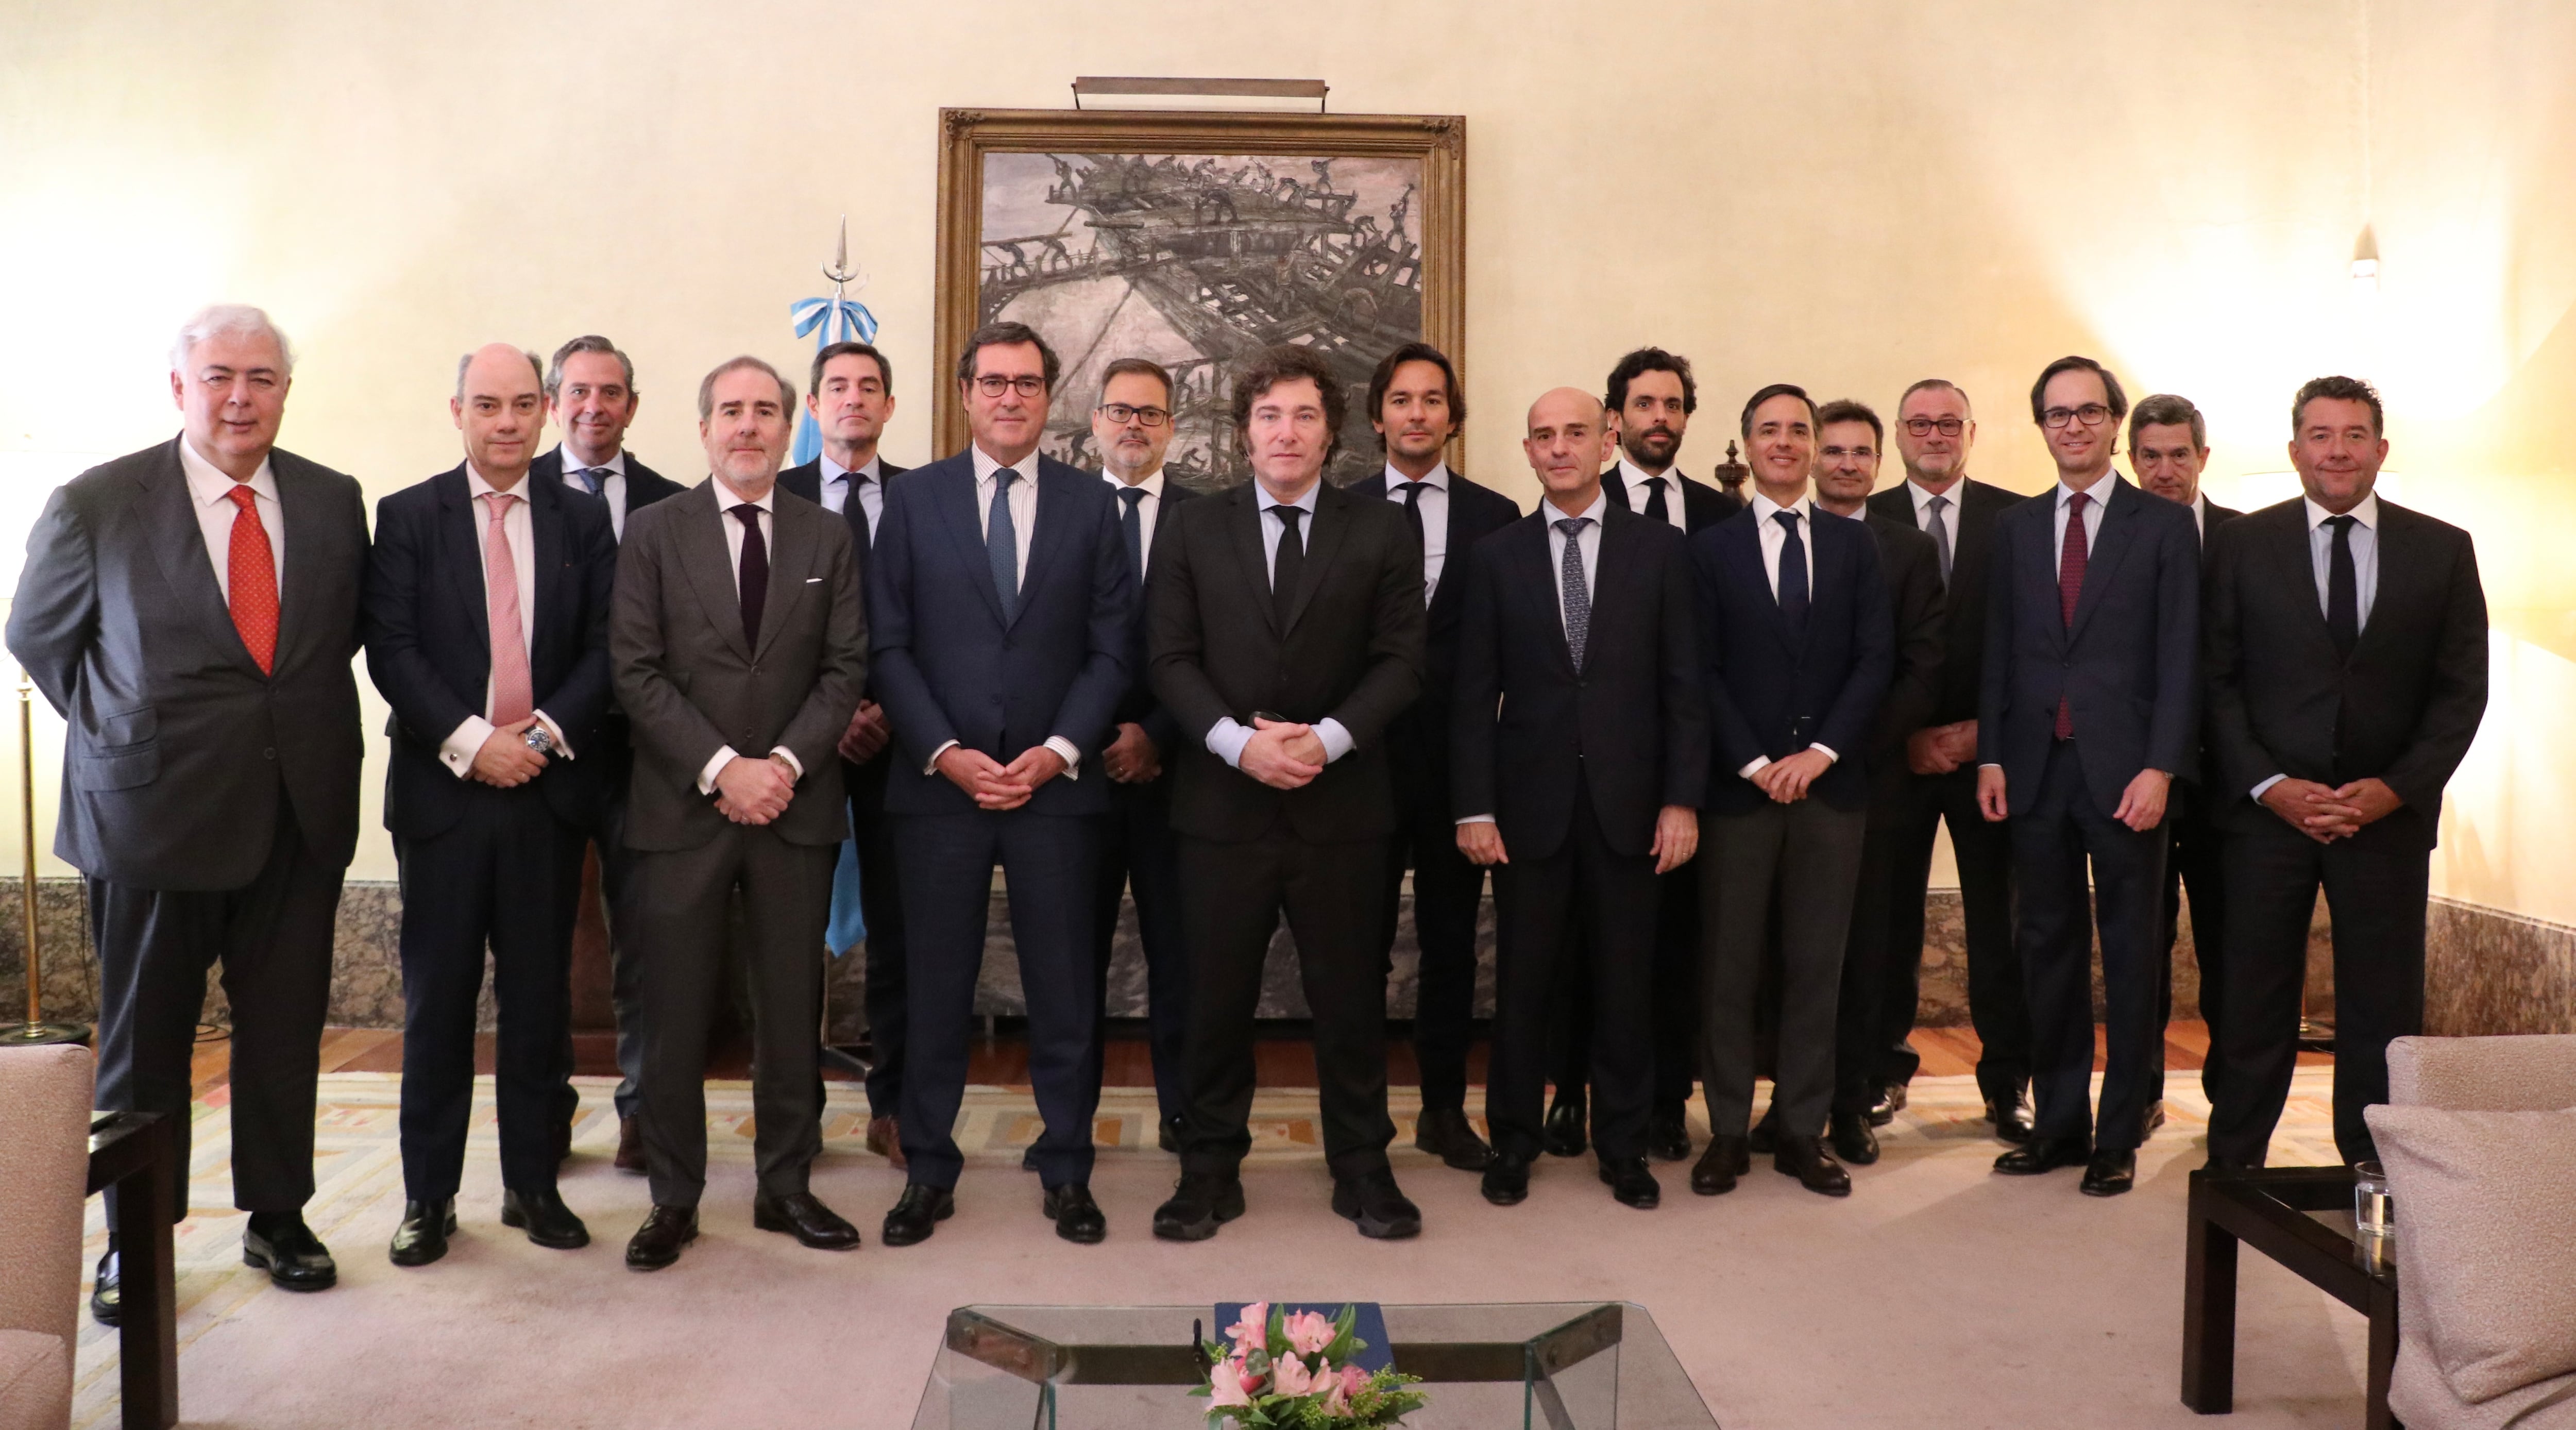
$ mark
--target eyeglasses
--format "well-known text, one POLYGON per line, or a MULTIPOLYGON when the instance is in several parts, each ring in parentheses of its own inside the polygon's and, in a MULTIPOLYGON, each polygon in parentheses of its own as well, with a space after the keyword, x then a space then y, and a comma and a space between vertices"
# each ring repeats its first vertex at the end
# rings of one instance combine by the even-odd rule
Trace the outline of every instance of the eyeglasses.
POLYGON ((982 374, 974 380, 979 392, 988 397, 1000 397, 1007 391, 1015 391, 1024 398, 1034 398, 1045 392, 1046 384, 1043 377, 1034 375, 1021 375, 1016 378, 1000 374, 982 374))
POLYGON ((1909 434, 1918 438, 1928 436, 1937 430, 1941 435, 1955 437, 1962 433, 1965 425, 1962 419, 1952 417, 1938 418, 1918 417, 1903 420, 1902 425, 1909 434))
POLYGON ((2110 409, 2101 403, 2088 403, 2076 408, 2051 407, 2043 411, 2041 418, 2043 425, 2050 429, 2063 429, 2072 421, 2087 427, 2101 426, 2110 417, 2110 409))
POLYGON ((1156 407, 1140 407, 1123 404, 1107 404, 1095 409, 1116 425, 1125 425, 1132 421, 1149 428, 1160 427, 1170 419, 1168 410, 1156 407))

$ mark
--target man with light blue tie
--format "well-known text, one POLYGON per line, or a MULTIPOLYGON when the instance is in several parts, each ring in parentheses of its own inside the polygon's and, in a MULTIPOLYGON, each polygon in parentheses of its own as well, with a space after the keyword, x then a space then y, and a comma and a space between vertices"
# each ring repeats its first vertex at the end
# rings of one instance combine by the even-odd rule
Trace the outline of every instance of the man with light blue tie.
POLYGON ((909 1183, 883 1224, 888 1246, 919 1243, 949 1214, 964 1159, 951 1133, 965 1086, 973 1009, 995 864, 1004 869, 1029 1029, 1029 1075, 1045 1127, 1032 1156, 1044 1186, 1041 1210, 1064 1240, 1098 1243, 1106 1223, 1088 1188, 1097 1090, 1086 1077, 1095 1025, 1091 964, 1094 877, 1110 781, 1086 752, 1101 748, 1128 685, 1137 595, 1116 503, 1104 482, 1037 453, 1060 363, 1041 338, 1023 324, 997 322, 969 335, 957 374, 973 442, 967 451, 915 471, 888 492, 867 566, 876 687, 895 734, 885 802, 904 852, 899 871, 907 941, 907 1046, 900 1124, 909 1183))

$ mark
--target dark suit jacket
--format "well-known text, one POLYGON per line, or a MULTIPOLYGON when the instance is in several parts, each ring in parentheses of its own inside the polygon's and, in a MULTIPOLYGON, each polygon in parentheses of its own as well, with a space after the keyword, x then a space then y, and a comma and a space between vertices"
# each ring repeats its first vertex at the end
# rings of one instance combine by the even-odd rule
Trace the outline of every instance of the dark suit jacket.
MULTIPOLYGON (((1938 696, 1926 727, 1977 718, 1982 694, 1981 672, 1985 633, 1985 605, 1994 521, 2001 513, 2029 498, 1967 477, 1951 489, 1956 518, 1951 578, 1944 590, 1943 659, 1938 696)), ((1903 484, 1871 495, 1867 510, 1919 530, 1909 489, 1903 484)))
POLYGON ((2370 614, 2348 661, 2337 659, 2317 595, 2302 499, 2255 511, 2212 535, 2208 562, 2205 657, 2208 685, 2211 788, 2229 819, 2274 819, 2250 799, 2251 786, 2277 773, 2334 785, 2372 776, 2384 780, 2416 815, 2425 847, 2434 844, 2443 789, 2478 731, 2487 697, 2488 615, 2471 539, 2467 531, 2380 499, 2377 586, 2370 614))
MULTIPOLYGON (((1399 794, 1409 806, 1425 799, 1452 815, 1456 814, 1450 794, 1450 716, 1465 600, 1465 572, 1469 553, 1480 540, 1521 517, 1516 502, 1451 470, 1448 487, 1443 578, 1430 594, 1426 616, 1424 690, 1414 706, 1390 728, 1403 754, 1391 768, 1399 794)), ((1358 498, 1386 501, 1387 485, 1384 470, 1352 485, 1347 489, 1358 498)))
MULTIPOLYGON (((891 722, 898 762, 888 775, 887 809, 902 814, 967 813, 978 806, 942 774, 922 772, 933 751, 953 740, 1004 763, 1055 736, 1086 752, 1098 748, 1127 685, 1137 597, 1112 496, 1098 477, 1038 456, 1034 526, 1014 618, 1005 623, 980 524, 972 452, 961 452, 891 483, 869 565, 869 603, 877 665, 875 688, 891 722)), ((1039 814, 1076 815, 1106 812, 1109 780, 1095 764, 1074 778, 1048 780, 1022 809, 1039 814)))
MULTIPOLYGON (((1675 468, 1665 474, 1679 480, 1687 534, 1693 536, 1745 509, 1744 502, 1713 486, 1684 476, 1675 468)), ((1615 465, 1603 474, 1604 490, 1613 505, 1627 510, 1629 506, 1629 495, 1615 465)))
POLYGON ((2062 696, 2070 703, 2075 741, 2087 788, 2105 817, 2117 809, 2124 787, 2144 768, 2190 779, 2196 772, 2198 735, 2199 549, 2189 510, 2153 496, 2114 474, 2093 489, 2106 497, 2071 625, 2061 616, 2054 487, 1997 518, 1987 593, 1986 655, 1979 720, 1978 762, 2004 767, 2010 812, 2026 813, 2037 794, 2062 696))
MULTIPOLYGON (((466 809, 464 782, 439 759, 440 746, 462 721, 484 712, 492 659, 482 548, 485 516, 471 501, 463 465, 381 500, 365 593, 364 623, 369 673, 392 709, 384 823, 397 837, 429 838, 451 827, 466 809)), ((573 758, 552 758, 532 783, 559 820, 583 828, 594 815, 599 789, 596 769, 582 758, 611 699, 607 629, 618 554, 604 502, 560 483, 532 478, 521 481, 531 523, 534 608, 522 614, 533 634, 529 663, 534 705, 560 728, 573 758)))
POLYGON ((626 846, 651 852, 701 848, 729 826, 695 783, 721 747, 755 760, 784 745, 804 770, 788 809, 768 827, 790 844, 837 844, 848 830, 837 743, 855 710, 867 667, 867 631, 847 529, 819 508, 788 493, 777 494, 772 509, 768 589, 757 643, 746 640, 718 482, 714 478, 630 516, 620 550, 611 619, 610 650, 615 689, 631 724, 636 753, 624 833, 626 846))
POLYGON ((1783 616, 1765 573, 1753 507, 1689 539, 1701 608, 1700 635, 1714 733, 1706 808, 1714 814, 1747 814, 1769 798, 1736 772, 1759 756, 1777 761, 1819 742, 1835 752, 1836 761, 1809 786, 1809 795, 1845 812, 1865 808, 1870 732, 1894 671, 1894 622, 1874 540, 1864 524, 1811 506, 1810 607, 1802 639, 1783 616))
MULTIPOLYGON (((1128 656, 1130 676, 1113 715, 1112 723, 1094 749, 1096 754, 1115 739, 1117 724, 1138 723, 1154 743, 1165 768, 1159 784, 1168 785, 1172 775, 1172 760, 1180 735, 1178 721, 1154 694, 1148 669, 1148 617, 1141 589, 1136 604, 1128 656)), ((1179 506, 1198 495, 1167 476, 1159 502, 1155 526, 1156 540, 1179 506)), ((1103 477, 1103 489, 1111 491, 1114 512, 1123 512, 1123 505, 1103 477)))
POLYGON ((1233 843, 1262 837, 1284 816, 1297 838, 1318 843, 1385 839, 1397 820, 1383 737, 1390 723, 1420 696, 1426 623, 1419 550, 1400 510, 1322 483, 1287 626, 1277 622, 1264 552, 1256 481, 1181 507, 1158 528, 1147 597, 1151 683, 1177 720, 1181 734, 1172 823, 1181 834, 1233 843), (1308 724, 1334 718, 1350 733, 1355 748, 1299 790, 1278 791, 1231 767, 1204 747, 1207 732, 1224 716, 1250 727, 1257 709, 1308 724))
POLYGON ((1637 857, 1650 852, 1659 809, 1670 804, 1698 808, 1707 788, 1708 718, 1696 640, 1696 601, 1685 538, 1669 526, 1609 506, 1600 529, 1584 665, 1577 671, 1566 638, 1547 529, 1558 511, 1543 504, 1536 515, 1511 523, 1448 567, 1466 588, 1452 719, 1453 776, 1458 813, 1495 815, 1507 849, 1515 858, 1545 858, 1562 847, 1575 814, 1577 785, 1588 786, 1593 815, 1612 850, 1637 857))
POLYGON ((272 843, 281 783, 302 839, 317 859, 344 866, 356 845, 362 744, 353 667, 367 550, 364 498, 356 480, 279 449, 270 454, 284 525, 280 626, 272 671, 264 676, 235 629, 199 525, 175 439, 84 471, 51 495, 29 536, 27 559, 7 626, 7 645, 69 727, 55 853, 93 877, 143 888, 204 891, 243 888, 258 875, 272 843))
MULTIPOLYGON (((688 489, 680 483, 669 479, 646 467, 631 451, 623 454, 626 480, 626 515, 630 518, 638 510, 688 489)), ((560 444, 532 459, 529 476, 556 486, 564 486, 564 453, 560 444)))
POLYGON ((1907 520, 1895 519, 1865 508, 1863 519, 1875 542, 1890 602, 1895 652, 1894 672, 1871 728, 1867 765, 1873 804, 1903 799, 1910 774, 1903 747, 1910 734, 1930 724, 1941 694, 1944 608, 1937 547, 1932 537, 1907 520))
MULTIPOLYGON (((782 470, 777 479, 780 487, 821 506, 822 463, 819 457, 813 461, 782 470)), ((860 565, 864 590, 866 561, 873 547, 873 537, 862 505, 852 502, 845 505, 841 515, 850 528, 860 565)), ((889 491, 894 478, 912 470, 880 459, 880 479, 889 491)))

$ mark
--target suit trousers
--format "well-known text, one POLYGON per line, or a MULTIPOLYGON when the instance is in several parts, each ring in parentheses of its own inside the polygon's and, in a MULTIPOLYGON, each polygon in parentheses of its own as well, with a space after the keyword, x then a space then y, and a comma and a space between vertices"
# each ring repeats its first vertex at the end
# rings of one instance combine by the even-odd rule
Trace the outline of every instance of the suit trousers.
POLYGON ((643 1075, 640 1111, 654 1204, 695 1208, 704 1189, 706 1162, 704 1076, 710 1027, 727 996, 725 969, 731 899, 740 892, 745 937, 740 948, 753 1014, 754 1151, 760 1189, 775 1197, 807 1191, 809 1166, 820 1150, 819 1026, 823 948, 835 846, 790 843, 764 827, 731 825, 706 844, 686 851, 638 851, 629 902, 634 945, 642 964, 643 1075))
POLYGON ((1184 1172, 1232 1175, 1249 1149, 1248 1115, 1257 1081, 1253 1029, 1267 950, 1283 916, 1295 942, 1304 992, 1310 1008, 1328 1167, 1337 1179, 1386 1170, 1394 1128, 1387 1109, 1382 893, 1389 845, 1384 839, 1315 844, 1296 837, 1282 816, 1262 837, 1237 843, 1181 837, 1181 865, 1191 961, 1187 1056, 1189 1102, 1183 1142, 1184 1172))
POLYGON ((1487 871, 1467 860, 1456 846, 1456 826, 1445 799, 1421 790, 1400 813, 1399 830, 1387 858, 1382 903, 1386 957, 1381 959, 1391 973, 1391 946, 1396 935, 1406 868, 1413 869, 1413 919, 1419 952, 1414 1038, 1423 1108, 1463 1110, 1467 1083, 1467 1062, 1472 1040, 1477 971, 1476 928, 1487 871))
MULTIPOLYGON (((2172 832, 2162 904, 2165 981, 2160 1001, 2159 1034, 2170 1024, 2172 1000, 2172 954, 2178 935, 2186 891, 2199 975, 2199 1010, 2207 1027, 2209 1046, 2201 1074, 2203 1093, 2216 1107, 2225 1075, 2224 1047, 2226 910, 2224 840, 2203 787, 2177 781, 2173 788, 2179 813, 2166 821, 2172 832)), ((2155 1097, 2162 1099, 2162 1080, 2160 1068, 2155 1097)))
POLYGON ((2260 1166, 2291 1085, 2311 918, 2320 884, 2332 916, 2335 995, 2334 1121, 2338 1152, 2349 1162, 2372 1159, 2376 1150, 2362 1110, 2388 1099, 2386 1045, 2395 1037, 2421 1033, 2431 837, 2414 811, 2402 808, 2349 838, 2321 846, 2266 811, 2260 821, 2229 831, 2224 845, 2229 866, 2225 1029, 2228 1073, 2210 1123, 2210 1152, 2260 1166))
POLYGON ((1123 894, 1132 893, 1147 975, 1149 1051, 1161 1124, 1172 1127, 1184 1116, 1186 1106, 1185 1055, 1188 1000, 1188 956, 1182 909, 1178 837, 1170 826, 1168 777, 1145 785, 1112 784, 1112 813, 1105 819, 1092 914, 1095 1030, 1086 1074, 1095 1102, 1103 1078, 1108 977, 1123 894))
POLYGON ((1868 810, 1840 981, 1835 1044, 1835 1083, 1831 1109, 1835 1114, 1864 1114, 1882 1083, 1906 1080, 1888 1077, 1888 1031, 1900 1042, 1911 1032, 1914 1001, 1919 1001, 1920 948, 1900 949, 1889 936, 1898 852, 1904 844, 1903 801, 1873 802, 1868 810), (1887 1006, 1900 998, 1909 1003, 1902 1011, 1887 1006))
POLYGON ((1899 1086, 1913 1077, 1920 1061, 1908 1043, 1920 998, 1919 968, 1925 944, 1925 907, 1936 836, 1946 821, 1960 880, 1971 1022, 1982 1046, 1976 1076, 1985 1099, 2019 1101, 2032 1072, 2032 1028, 2014 936, 2014 859, 2009 824, 1986 822, 1976 804, 1976 770, 1972 764, 1941 775, 1911 776, 1889 854, 1886 932, 1886 981, 1881 983, 1879 1025, 1871 1041, 1879 1051, 1878 1082, 1899 1086))
MULTIPOLYGON (((191 1062, 208 970, 218 965, 231 1016, 230 1112, 235 1206, 253 1212, 295 1212, 311 1198, 319 1041, 328 1007, 335 919, 345 868, 317 857, 304 842, 290 801, 281 785, 272 843, 259 873, 242 888, 214 891, 157 890, 92 878, 87 881, 89 912, 101 972, 95 1097, 100 1110, 162 1113, 173 1127, 175 1166, 185 1169, 190 1157, 191 1062)), ((174 1222, 186 1214, 184 1187, 172 1209, 174 1222)))
MULTIPOLYGON (((604 731, 594 743, 604 748, 581 756, 608 762, 587 836, 598 855, 602 904, 609 945, 615 1058, 621 1079, 612 1096, 615 1112, 621 1119, 637 1115, 643 1055, 640 962, 625 931, 625 907, 637 854, 624 845, 623 835, 632 758, 622 715, 612 712, 607 718, 617 725, 613 737, 604 731)), ((569 1124, 579 1112, 579 1093, 571 1082, 576 1062, 568 1016, 559 1053, 561 1079, 555 1098, 557 1121, 569 1124)))
POLYGON ((1092 1071, 1097 1027, 1092 923, 1101 818, 1034 814, 1023 809, 893 817, 903 852, 900 871, 906 917, 908 1008, 900 1128, 910 1182, 953 1189, 963 1170, 963 1156, 952 1134, 967 1081, 975 993, 983 960, 994 867, 1002 867, 1028 1022, 1030 1079, 1044 1127, 1033 1151, 1044 1187, 1089 1182, 1093 1160, 1092 1121, 1099 1094, 1092 1071))
MULTIPOLYGON (((1648 1020, 1653 1066, 1651 1110, 1655 1116, 1683 1119, 1701 1066, 1700 967, 1703 911, 1700 870, 1690 863, 1655 878, 1656 932, 1650 973, 1652 993, 1648 1020)), ((1578 929, 1570 958, 1560 964, 1557 1016, 1551 1031, 1551 1077, 1560 1091, 1585 1087, 1591 1062, 1590 982, 1583 934, 1578 929)))
POLYGON ((2163 969, 2161 902, 2168 834, 2162 826, 2138 832, 2102 813, 2084 784, 2076 740, 2053 740, 2030 812, 2009 819, 2018 892, 2017 936, 2033 1036, 2034 1129, 2038 1136, 2090 1140, 2099 1151, 2133 1150, 2144 1138, 2144 1118, 2163 1058, 2157 983, 2163 969), (2097 1116, 2092 1105, 2092 953, 2097 930, 2101 952, 2107 1063, 2097 1116))
POLYGON ((458 1194, 472 1108, 476 1022, 488 943, 499 1019, 495 1080, 503 1186, 530 1194, 554 1188, 557 1164, 552 1144, 561 1051, 568 1029, 570 942, 580 894, 585 833, 558 820, 534 784, 503 790, 468 781, 464 812, 455 825, 433 837, 395 839, 404 900, 399 942, 405 1000, 400 1140, 407 1200, 442 1201, 458 1194))
POLYGON ((861 911, 865 922, 864 1004, 871 1054, 865 1085, 872 1118, 896 1116, 900 1106, 906 1062, 908 990, 906 925, 903 910, 896 819, 883 808, 886 780, 895 758, 890 747, 865 764, 843 763, 859 871, 861 911))
POLYGON ((1790 1135, 1815 1136, 1823 1131, 1834 1089, 1834 1043, 1843 956, 1865 837, 1866 812, 1838 810, 1810 798, 1710 818, 1698 860, 1704 905, 1715 911, 1703 928, 1702 1010, 1704 1085, 1713 1136, 1746 1136, 1756 1073, 1755 1003, 1775 910, 1781 963, 1781 999, 1773 1105, 1790 1135))
POLYGON ((1655 1072, 1651 1044, 1638 1034, 1650 1025, 1657 910, 1653 856, 1616 854, 1601 834, 1588 791, 1580 781, 1568 830, 1558 849, 1542 859, 1519 858, 1496 869, 1497 917, 1496 1012, 1486 1102, 1487 1120, 1498 1150, 1535 1158, 1541 1149, 1549 1035, 1564 965, 1577 964, 1588 978, 1592 1141, 1604 1161, 1644 1156, 1655 1072))

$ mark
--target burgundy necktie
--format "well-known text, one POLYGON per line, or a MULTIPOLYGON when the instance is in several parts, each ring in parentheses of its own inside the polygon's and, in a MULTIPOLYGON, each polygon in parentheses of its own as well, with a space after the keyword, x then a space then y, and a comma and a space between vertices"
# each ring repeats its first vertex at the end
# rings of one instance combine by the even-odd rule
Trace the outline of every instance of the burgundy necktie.
POLYGON ((759 522, 760 508, 753 503, 740 503, 730 509, 741 524, 743 532, 738 581, 743 627, 747 642, 757 651, 769 574, 769 563, 759 522))
MULTIPOLYGON (((2090 496, 2085 493, 2075 493, 2069 499, 2066 526, 2059 564, 2059 582, 2062 622, 2071 631, 2088 562, 2088 546, 2083 515, 2090 496)), ((2057 739, 2071 739, 2073 735, 2070 699, 2062 693, 2053 732, 2057 739)))

